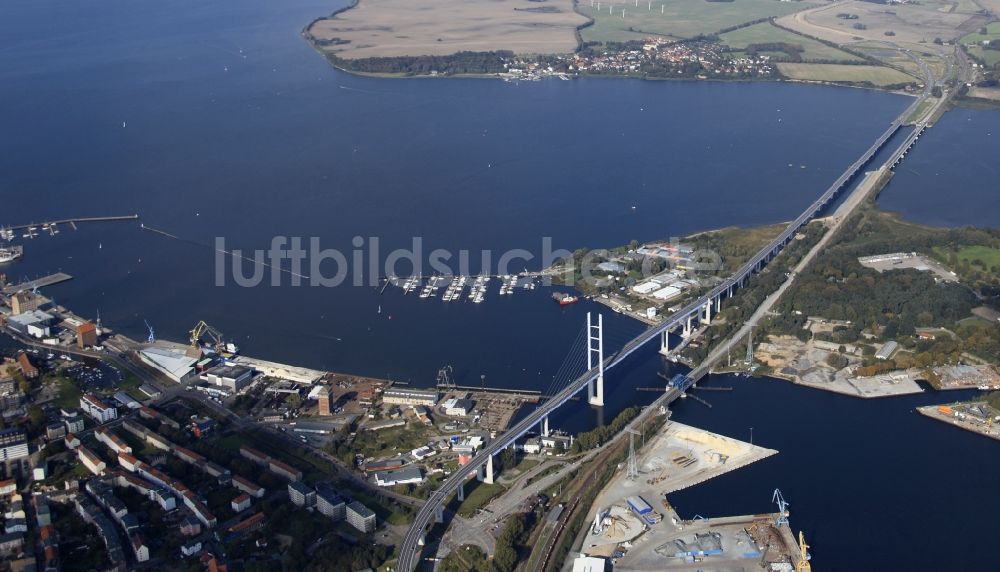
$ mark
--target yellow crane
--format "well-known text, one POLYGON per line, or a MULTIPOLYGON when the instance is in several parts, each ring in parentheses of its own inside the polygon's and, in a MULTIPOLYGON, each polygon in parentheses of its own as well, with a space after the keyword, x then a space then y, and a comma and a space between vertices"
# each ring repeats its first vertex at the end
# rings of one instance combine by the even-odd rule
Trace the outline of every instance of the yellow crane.
POLYGON ((230 343, 225 342, 223 335, 220 331, 201 320, 190 332, 190 340, 192 348, 198 349, 203 337, 207 337, 210 342, 211 347, 220 352, 226 352, 234 355, 238 351, 235 345, 230 343))
POLYGON ((805 542, 804 534, 801 530, 799 533, 799 538, 800 558, 796 566, 796 572, 811 572, 812 570, 811 565, 809 561, 811 557, 808 551, 809 546, 805 542))

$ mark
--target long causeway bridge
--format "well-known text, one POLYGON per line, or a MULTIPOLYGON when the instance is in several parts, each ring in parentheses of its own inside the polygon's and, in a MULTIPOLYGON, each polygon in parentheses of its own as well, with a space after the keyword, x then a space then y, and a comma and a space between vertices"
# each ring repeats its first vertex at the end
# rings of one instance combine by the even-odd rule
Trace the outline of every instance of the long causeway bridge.
MULTIPOLYGON (((641 348, 658 339, 661 353, 669 352, 669 334, 677 329, 689 335, 694 322, 707 323, 720 309, 723 298, 732 296, 734 290, 744 286, 752 275, 761 271, 795 236, 802 228, 824 211, 902 128, 906 119, 929 97, 932 82, 928 81, 925 91, 899 116, 887 128, 864 153, 845 170, 827 189, 778 235, 729 277, 706 294, 683 307, 661 323, 645 330, 608 358, 603 358, 603 336, 599 322, 593 325, 588 314, 587 339, 588 370, 551 397, 518 423, 483 447, 470 463, 458 468, 426 501, 403 538, 396 570, 411 572, 419 561, 426 532, 433 522, 443 522, 443 507, 450 495, 456 492, 459 500, 464 500, 464 484, 474 472, 486 482, 493 482, 494 457, 536 427, 540 427, 543 434, 548 434, 548 415, 586 388, 589 404, 603 406, 603 374, 620 364, 641 348)), ((667 387, 665 394, 658 398, 657 405, 670 403, 679 397, 704 373, 705 368, 696 368, 692 376, 680 376, 667 387)), ((885 164, 895 167, 927 126, 920 122, 896 149, 885 164)))

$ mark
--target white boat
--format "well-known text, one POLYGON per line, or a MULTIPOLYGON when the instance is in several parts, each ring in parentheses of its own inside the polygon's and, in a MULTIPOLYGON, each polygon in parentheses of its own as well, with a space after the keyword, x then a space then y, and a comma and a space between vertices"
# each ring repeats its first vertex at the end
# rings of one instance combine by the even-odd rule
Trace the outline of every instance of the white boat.
POLYGON ((0 247, 0 263, 10 262, 21 257, 23 253, 23 249, 21 246, 13 245, 9 247, 0 247))

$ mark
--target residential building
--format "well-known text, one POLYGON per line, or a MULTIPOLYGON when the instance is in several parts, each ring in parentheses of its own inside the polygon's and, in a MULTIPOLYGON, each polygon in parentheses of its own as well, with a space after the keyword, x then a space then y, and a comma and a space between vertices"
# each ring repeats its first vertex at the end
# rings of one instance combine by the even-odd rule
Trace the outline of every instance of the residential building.
POLYGON ((132 448, 123 440, 121 438, 106 427, 100 427, 95 430, 95 435, 97 440, 103 443, 115 453, 119 454, 123 453, 128 454, 132 454, 132 448))
POLYGON ((0 535, 0 554, 10 555, 19 553, 24 545, 24 533, 9 533, 7 534, 0 535))
POLYGON ((187 544, 182 545, 180 550, 181 550, 182 557, 189 557, 197 554, 201 552, 202 548, 202 543, 199 541, 194 541, 187 544))
POLYGON ((425 390, 406 388, 389 388, 384 391, 382 395, 382 402, 385 404, 410 405, 422 405, 432 407, 436 404, 439 397, 438 391, 434 390, 425 390))
POLYGON ((0 496, 6 496, 14 494, 17 490, 17 484, 15 479, 9 479, 0 481, 0 496))
POLYGON ((19 427, 15 427, 10 429, 0 430, 0 462, 3 462, 28 457, 29 455, 27 436, 23 428, 19 427))
POLYGON ((346 521, 358 530, 365 533, 374 532, 376 525, 376 517, 374 512, 358 501, 354 501, 346 506, 346 521))
POLYGON ((47 498, 44 494, 38 494, 33 496, 33 500, 36 522, 39 528, 52 524, 51 511, 47 498))
POLYGON ((99 423, 105 423, 117 418, 117 409, 111 406, 92 394, 88 393, 80 397, 80 406, 83 411, 94 419, 99 423))
POLYGON ((46 437, 49 441, 61 438, 65 436, 67 431, 64 425, 57 422, 55 423, 51 423, 46 426, 46 437))
POLYGON ((149 554, 149 548, 140 534, 136 533, 131 536, 131 542, 136 561, 140 563, 148 561, 150 557, 149 554))
POLYGON ((539 438, 532 438, 525 441, 522 447, 524 453, 529 454, 538 454, 541 450, 541 444, 539 438))
POLYGON ((344 500, 338 495, 332 491, 321 489, 316 492, 316 505, 318 512, 336 521, 343 520, 346 515, 346 505, 344 500))
POLYGON ((306 485, 301 481, 293 481, 287 485, 289 498, 294 505, 302 507, 310 507, 316 505, 316 491, 306 485))
POLYGON ((249 508, 251 505, 251 498, 247 493, 243 493, 231 500, 231 507, 234 512, 238 513, 249 508))
POLYGON ((105 462, 87 448, 81 445, 77 448, 78 460, 94 474, 100 475, 106 470, 106 466, 105 462))
POLYGON ((269 470, 291 481, 297 481, 302 479, 302 472, 299 470, 283 462, 276 459, 271 459, 268 464, 269 470))
POLYGON ((25 378, 30 379, 38 378, 39 373, 38 369, 33 365, 30 359, 24 351, 18 353, 17 360, 18 366, 25 378))
POLYGON ((68 449, 73 450, 80 446, 81 444, 78 438, 72 433, 68 433, 64 438, 64 443, 68 449))
POLYGON ((73 411, 63 415, 63 422, 67 433, 79 433, 84 431, 85 427, 85 422, 82 416, 73 411))
POLYGON ((253 448, 241 444, 240 449, 240 455, 245 458, 259 465, 266 465, 270 460, 270 456, 253 448))
POLYGON ((232 485, 237 489, 255 498, 263 498, 265 493, 265 489, 246 479, 238 475, 234 475, 232 478, 232 485))
POLYGON ((114 399, 123 406, 131 410, 141 409, 142 405, 140 402, 124 391, 118 391, 113 396, 114 399))
POLYGON ((247 535, 262 528, 265 523, 265 514, 258 512, 230 527, 227 531, 231 536, 240 537, 247 535))
POLYGON ((201 523, 195 517, 188 516, 182 520, 179 526, 180 533, 185 536, 196 536, 200 534, 202 529, 201 523))

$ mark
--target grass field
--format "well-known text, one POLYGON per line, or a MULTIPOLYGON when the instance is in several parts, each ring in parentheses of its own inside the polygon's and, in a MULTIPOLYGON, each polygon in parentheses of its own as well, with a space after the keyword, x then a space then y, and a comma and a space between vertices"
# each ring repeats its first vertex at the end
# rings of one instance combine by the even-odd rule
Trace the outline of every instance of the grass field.
POLYGON ((463 51, 509 50, 522 54, 573 52, 577 46, 575 28, 587 22, 584 18, 573 11, 572 0, 548 0, 542 5, 532 0, 437 2, 422 0, 360 0, 356 6, 333 17, 317 20, 307 30, 316 40, 327 41, 339 40, 337 44, 322 46, 322 50, 346 59, 401 56, 445 55, 463 51))
MULTIPOLYGON (((990 269, 994 267, 1000 267, 1000 249, 991 248, 986 246, 978 245, 960 248, 956 253, 959 262, 968 262, 970 265, 986 272, 990 272, 990 269), (979 262, 983 263, 985 266, 980 265, 979 262)), ((942 260, 947 260, 951 251, 943 247, 934 247, 935 254, 940 256, 942 260)))
POLYGON ((677 38, 689 38, 702 34, 711 34, 733 26, 768 17, 785 15, 814 6, 801 2, 780 2, 773 0, 736 0, 732 2, 709 2, 705 0, 648 0, 628 1, 600 2, 600 11, 597 0, 591 7, 589 0, 580 0, 577 6, 579 12, 595 20, 594 25, 583 29, 582 36, 584 41, 623 41, 651 35, 669 36, 677 38), (624 9, 625 17, 621 17, 624 9))
POLYGON ((1000 62, 1000 50, 989 50, 978 47, 970 47, 969 50, 973 55, 983 61, 986 65, 991 67, 994 66, 1000 62))
POLYGON ((780 42, 800 46, 805 50, 800 54, 804 61, 817 60, 858 61, 862 59, 844 51, 775 26, 768 22, 765 22, 751 26, 728 32, 720 36, 722 42, 735 49, 742 50, 751 44, 775 43, 780 42))
POLYGON ((495 484, 488 484, 484 482, 473 481, 466 487, 472 487, 472 490, 466 493, 464 502, 462 502, 457 511, 459 515, 466 518, 474 516, 479 509, 487 505, 490 501, 504 493, 506 490, 503 486, 495 484))
POLYGON ((985 41, 1000 40, 1000 21, 990 23, 986 27, 987 34, 982 34, 978 32, 971 33, 961 38, 961 42, 966 44, 975 43, 980 43, 985 41))
POLYGON ((891 68, 875 66, 798 63, 778 63, 777 66, 781 73, 792 79, 835 82, 869 83, 876 86, 884 86, 915 81, 913 77, 891 68))
POLYGON ((58 407, 70 409, 79 407, 79 400, 81 392, 77 385, 69 379, 61 376, 57 379, 59 391, 59 396, 55 403, 58 407))

